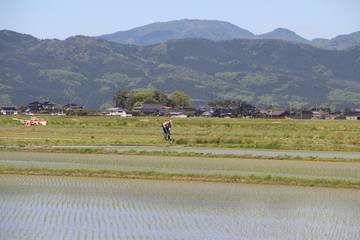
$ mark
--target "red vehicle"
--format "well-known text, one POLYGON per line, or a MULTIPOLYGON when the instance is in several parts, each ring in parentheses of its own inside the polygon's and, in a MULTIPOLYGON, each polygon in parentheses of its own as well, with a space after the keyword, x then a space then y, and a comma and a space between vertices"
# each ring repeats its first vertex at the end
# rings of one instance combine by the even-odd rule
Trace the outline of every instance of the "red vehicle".
POLYGON ((27 126, 39 125, 43 125, 46 126, 48 122, 45 120, 39 120, 36 118, 31 118, 31 120, 26 120, 15 118, 12 119, 19 121, 21 121, 19 122, 27 126))

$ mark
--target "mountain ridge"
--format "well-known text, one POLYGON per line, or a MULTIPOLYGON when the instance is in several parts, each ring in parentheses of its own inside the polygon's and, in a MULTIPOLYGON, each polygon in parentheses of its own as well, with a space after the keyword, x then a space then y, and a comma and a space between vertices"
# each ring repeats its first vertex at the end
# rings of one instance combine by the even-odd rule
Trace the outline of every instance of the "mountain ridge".
POLYGON ((187 39, 171 40, 158 44, 147 46, 120 44, 93 37, 75 36, 62 40, 39 40, 28 35, 5 31, 0 31, 0 105, 19 105, 38 100, 65 104, 71 102, 94 109, 105 108, 112 105, 110 101, 116 90, 138 91, 162 89, 169 93, 176 90, 185 92, 191 97, 195 106, 215 100, 230 99, 246 101, 257 106, 300 107, 322 104, 338 108, 360 105, 360 61, 360 47, 354 47, 339 51, 319 49, 310 45, 288 42, 280 40, 254 39, 242 39, 215 41, 204 39, 187 39))
POLYGON ((267 33, 257 35, 247 30, 225 21, 213 20, 184 19, 182 20, 176 20, 165 22, 158 22, 138 27, 125 31, 119 31, 114 33, 101 35, 97 37, 123 44, 132 44, 144 46, 160 43, 171 39, 194 38, 204 38, 217 41, 220 40, 228 40, 240 38, 253 39, 277 39, 294 42, 309 44, 319 48, 331 50, 341 50, 356 45, 360 45, 360 31, 345 35, 340 35, 331 39, 322 39, 320 42, 319 39, 308 40, 298 35, 294 32, 285 28, 279 28, 267 33), (188 27, 193 25, 193 28, 188 27))
POLYGON ((216 20, 211 20, 207 21, 201 20, 192 20, 184 19, 182 20, 177 20, 166 22, 158 22, 149 24, 144 26, 131 29, 127 31, 119 31, 115 33, 98 36, 99 38, 124 44, 147 45, 157 44, 172 39, 195 38, 204 38, 212 40, 226 40, 236 38, 247 38, 255 36, 250 32, 240 28, 230 23, 216 20))
POLYGON ((309 44, 310 42, 310 41, 296 34, 296 33, 285 28, 277 28, 271 32, 263 34, 257 35, 256 34, 255 38, 260 39, 274 39, 285 40, 293 42, 300 43, 309 44))

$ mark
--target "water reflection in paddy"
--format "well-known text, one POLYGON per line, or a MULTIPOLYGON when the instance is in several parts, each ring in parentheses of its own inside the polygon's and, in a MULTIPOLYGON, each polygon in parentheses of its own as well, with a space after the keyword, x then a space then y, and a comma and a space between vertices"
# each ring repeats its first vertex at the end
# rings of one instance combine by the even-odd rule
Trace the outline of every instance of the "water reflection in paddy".
POLYGON ((6 239, 162 239, 360 239, 360 190, 308 188, 273 186, 162 181, 105 179, 87 178, 22 176, 0 175, 0 216, 1 238, 6 239))

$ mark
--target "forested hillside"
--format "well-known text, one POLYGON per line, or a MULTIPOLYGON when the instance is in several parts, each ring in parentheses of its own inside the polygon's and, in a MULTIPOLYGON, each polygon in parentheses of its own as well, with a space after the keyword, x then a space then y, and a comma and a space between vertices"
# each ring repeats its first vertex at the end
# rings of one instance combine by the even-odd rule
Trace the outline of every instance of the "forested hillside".
POLYGON ((49 100, 59 104, 65 104, 71 101, 88 108, 97 109, 106 107, 117 90, 137 91, 162 89, 169 93, 176 90, 184 92, 190 96, 195 106, 211 101, 225 99, 243 100, 261 106, 298 107, 325 104, 331 107, 352 107, 360 103, 360 46, 341 51, 322 50, 308 45, 292 43, 279 40, 251 40, 241 39, 225 41, 214 41, 198 39, 171 40, 160 44, 148 46, 123 45, 95 38, 80 36, 72 37, 65 40, 40 40, 30 36, 8 31, 0 31, 0 105, 18 105, 37 100, 49 100))

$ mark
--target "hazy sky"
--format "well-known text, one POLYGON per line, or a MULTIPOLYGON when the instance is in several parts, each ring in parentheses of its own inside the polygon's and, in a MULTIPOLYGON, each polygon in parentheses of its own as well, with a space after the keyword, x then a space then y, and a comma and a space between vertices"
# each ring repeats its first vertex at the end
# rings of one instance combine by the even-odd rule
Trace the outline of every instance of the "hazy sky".
POLYGON ((97 0, 0 0, 0 29, 5 29, 30 34, 41 39, 50 38, 64 39, 71 36, 78 35, 94 36, 122 31, 156 22, 164 22, 173 20, 188 19, 219 20, 226 21, 257 34, 269 32, 279 27, 287 28, 310 40, 314 38, 332 38, 342 34, 348 34, 360 30, 360 0, 97 0))

